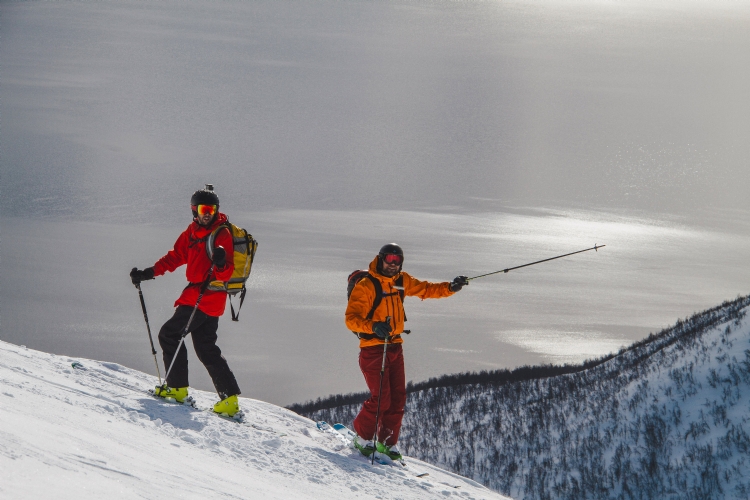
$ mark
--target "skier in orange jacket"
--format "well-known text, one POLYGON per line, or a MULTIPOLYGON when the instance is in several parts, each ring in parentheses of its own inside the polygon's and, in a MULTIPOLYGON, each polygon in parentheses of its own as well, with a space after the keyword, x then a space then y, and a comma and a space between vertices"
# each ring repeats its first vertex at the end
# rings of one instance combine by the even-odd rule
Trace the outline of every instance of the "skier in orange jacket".
POLYGON ((399 245, 392 243, 382 247, 379 253, 369 266, 369 275, 359 280, 352 290, 345 315, 345 323, 360 339, 359 365, 372 396, 364 402, 353 424, 357 436, 353 443, 366 457, 377 451, 395 460, 402 458, 397 445, 406 399, 406 389, 402 346, 405 316, 403 304, 403 296, 415 296, 423 299, 449 297, 469 283, 466 276, 458 276, 451 282, 433 283, 419 280, 402 271, 404 253, 399 245), (380 379, 384 350, 386 359, 382 383, 380 379), (374 309, 377 293, 381 293, 381 300, 374 309))

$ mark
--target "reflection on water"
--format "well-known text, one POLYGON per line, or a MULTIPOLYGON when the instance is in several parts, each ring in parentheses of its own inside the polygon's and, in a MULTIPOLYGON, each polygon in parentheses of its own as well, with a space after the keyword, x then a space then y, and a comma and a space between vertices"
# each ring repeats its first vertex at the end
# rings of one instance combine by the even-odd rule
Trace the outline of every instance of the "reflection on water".
MULTIPOLYGON (((476 280, 450 299, 422 301, 407 297, 406 307, 412 334, 405 338, 409 379, 416 381, 446 373, 519 366, 524 364, 576 362, 612 352, 699 310, 748 292, 750 237, 665 218, 658 219, 583 211, 510 209, 504 212, 455 214, 397 211, 327 211, 234 212, 232 220, 248 228, 261 243, 240 323, 222 320, 219 340, 246 395, 288 404, 317 395, 362 390, 356 362, 357 340, 343 325, 346 277, 352 269, 365 268, 383 243, 396 240, 406 251, 405 270, 422 280, 447 281, 459 274, 476 275, 602 244, 606 248, 476 280)), ((2 339, 46 350, 115 361, 147 371, 153 371, 139 301, 126 273, 132 266, 148 266, 169 249, 181 228, 83 223, 57 223, 10 219, 3 222, 3 249, 2 282, 15 285, 2 287, 2 339)), ((153 332, 171 315, 173 302, 184 285, 184 271, 143 284, 153 332)), ((194 358, 191 384, 206 388, 212 386, 194 358)))
POLYGON ((546 358, 551 363, 560 364, 568 362, 573 363, 579 362, 585 359, 592 359, 607 353, 616 352, 622 347, 626 347, 632 343, 632 339, 622 338, 617 339, 609 338, 604 332, 593 332, 554 330, 511 330, 497 333, 498 341, 517 346, 546 358))

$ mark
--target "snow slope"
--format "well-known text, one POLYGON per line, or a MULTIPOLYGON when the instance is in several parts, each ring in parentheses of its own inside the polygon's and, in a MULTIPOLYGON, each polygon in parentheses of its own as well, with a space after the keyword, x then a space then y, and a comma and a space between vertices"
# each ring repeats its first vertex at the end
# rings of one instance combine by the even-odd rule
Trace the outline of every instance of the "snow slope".
MULTIPOLYGON (((0 498, 280 498, 416 498, 505 499, 477 483, 411 458, 408 466, 371 464, 343 444, 336 435, 319 431, 314 422, 282 408, 252 399, 240 398, 248 417, 246 423, 238 423, 200 410, 155 399, 145 392, 156 384, 156 377, 115 364, 48 354, 0 341, 0 498), (83 368, 71 367, 78 360, 83 368), (428 471, 426 478, 415 476, 428 471)), ((215 394, 193 390, 198 406, 206 409, 216 400, 215 394)))

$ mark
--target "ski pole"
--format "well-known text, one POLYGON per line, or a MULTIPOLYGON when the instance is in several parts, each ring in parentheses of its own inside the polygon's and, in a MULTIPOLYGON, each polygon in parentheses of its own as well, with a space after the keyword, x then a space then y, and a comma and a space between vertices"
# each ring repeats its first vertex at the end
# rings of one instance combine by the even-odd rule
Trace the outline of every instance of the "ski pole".
MULTIPOLYGON (((373 438, 373 442, 375 449, 372 454, 371 461, 371 465, 374 465, 374 457, 377 450, 377 439, 379 423, 380 404, 381 404, 382 389, 384 374, 387 353, 388 337, 387 335, 384 339, 384 347, 383 356, 380 374, 380 380, 378 398, 378 403, 376 415, 375 430, 373 438)), ((391 316, 386 316, 386 322, 390 325, 391 316)))
POLYGON ((159 367, 157 359, 157 352, 155 349, 153 341, 145 303, 142 291, 140 285, 140 283, 136 283, 135 286, 138 290, 139 295, 143 313, 147 328, 148 335, 156 367, 159 380, 160 387, 162 384, 159 367))
POLYGON ((181 338, 172 360, 165 376, 164 383, 161 387, 166 388, 167 384, 167 379, 185 339, 189 332, 189 328, 191 324, 200 302, 210 282, 216 264, 212 264, 209 270, 208 276, 201 286, 199 295, 196 301, 194 308, 182 333, 181 338))
POLYGON ((596 245, 596 243, 594 247, 565 254, 541 260, 518 266, 509 268, 472 277, 467 280, 471 280, 500 273, 506 273, 512 270, 518 269, 545 262, 580 253, 585 252, 592 250, 598 251, 598 249, 607 246, 605 245, 596 245))

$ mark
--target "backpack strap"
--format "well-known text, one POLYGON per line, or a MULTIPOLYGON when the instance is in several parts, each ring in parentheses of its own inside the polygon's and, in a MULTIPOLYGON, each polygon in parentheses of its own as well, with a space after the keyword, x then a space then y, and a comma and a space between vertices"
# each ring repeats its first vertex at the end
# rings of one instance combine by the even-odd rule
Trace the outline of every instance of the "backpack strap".
POLYGON ((194 238, 191 236, 189 236, 189 243, 188 248, 191 248, 197 244, 204 242, 208 239, 210 235, 208 235, 201 238, 194 238))
MULTIPOLYGON (((368 273, 364 278, 369 278, 372 283, 375 290, 375 298, 371 309, 366 317, 367 320, 372 320, 375 311, 382 301, 383 293, 382 286, 379 280, 368 273)), ((394 283, 398 289, 398 293, 403 304, 405 296, 405 293, 403 285, 403 274, 396 279, 394 283)), ((404 321, 407 321, 406 315, 404 311, 404 321)))
POLYGON ((237 322, 239 317, 239 312, 243 304, 247 289, 243 285, 240 295, 240 302, 236 314, 232 304, 231 295, 229 295, 230 308, 231 312, 232 320, 233 321, 237 322))
MULTIPOLYGON (((373 334, 361 333, 353 332, 359 339, 368 340, 378 339, 380 338, 376 336, 378 335, 373 334)), ((401 335, 400 334, 393 336, 389 337, 389 341, 388 342, 390 343, 395 340, 401 339, 401 335)))
POLYGON ((226 228, 229 232, 231 237, 233 237, 232 231, 228 219, 226 222, 220 225, 215 229, 207 236, 197 241, 208 240, 205 247, 208 258, 212 261, 213 259, 213 249, 216 237, 218 233, 222 228, 226 228))
POLYGON ((374 313, 382 301, 382 297, 383 293, 382 286, 379 280, 370 274, 369 273, 364 277, 369 279, 373 285, 375 292, 375 297, 372 306, 366 318, 368 320, 373 320, 374 313))
MULTIPOLYGON (((373 304, 366 318, 368 320, 373 320, 374 313, 382 301, 383 295, 382 286, 377 278, 368 273, 363 279, 369 279, 373 285, 375 292, 375 297, 373 301, 373 304)), ((403 287, 403 276, 400 276, 394 283, 399 288, 397 292, 401 298, 403 304, 405 294, 403 287)), ((371 334, 360 332, 353 332, 359 339, 370 340, 378 338, 375 334, 371 334)), ((401 338, 399 334, 390 338, 392 340, 401 338)), ((404 313, 404 321, 406 321, 406 317, 404 313)))

